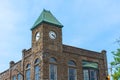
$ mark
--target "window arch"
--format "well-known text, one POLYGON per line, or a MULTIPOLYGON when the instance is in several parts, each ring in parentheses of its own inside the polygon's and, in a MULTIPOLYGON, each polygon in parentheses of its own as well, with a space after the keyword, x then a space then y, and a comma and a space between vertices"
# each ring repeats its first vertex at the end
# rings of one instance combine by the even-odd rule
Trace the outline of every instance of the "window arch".
POLYGON ((49 61, 51 63, 57 63, 57 62, 56 58, 52 57, 51 57, 49 61))
POLYGON ((39 64, 40 63, 40 59, 37 58, 34 63, 35 64, 39 64))
POLYGON ((30 73, 31 75, 30 68, 30 64, 27 64, 26 69, 26 80, 30 80, 30 73))
POLYGON ((40 66, 39 68, 40 59, 37 58, 34 63, 34 70, 35 80, 40 80, 40 66))
POLYGON ((15 74, 12 78, 12 80, 16 80, 16 77, 15 74))
POLYGON ((52 57, 49 59, 50 64, 49 67, 49 76, 50 80, 57 80, 57 62, 56 58, 52 57))
POLYGON ((69 60, 68 62, 68 66, 74 66, 75 68, 76 64, 73 60, 69 60))
POLYGON ((73 60, 69 60, 68 63, 68 80, 77 80, 77 75, 76 68, 76 64, 73 60))
POLYGON ((27 64, 26 69, 29 69, 30 68, 30 64, 27 64))

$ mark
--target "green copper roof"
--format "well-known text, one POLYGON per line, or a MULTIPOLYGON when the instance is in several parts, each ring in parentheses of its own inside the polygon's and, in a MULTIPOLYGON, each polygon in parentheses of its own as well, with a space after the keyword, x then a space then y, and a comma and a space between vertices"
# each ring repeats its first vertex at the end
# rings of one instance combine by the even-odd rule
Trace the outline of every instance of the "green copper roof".
POLYGON ((37 27, 37 26, 43 22, 45 22, 56 25, 61 28, 64 26, 53 16, 51 12, 44 9, 41 14, 37 20, 34 24, 32 28, 30 29, 32 30, 37 27))

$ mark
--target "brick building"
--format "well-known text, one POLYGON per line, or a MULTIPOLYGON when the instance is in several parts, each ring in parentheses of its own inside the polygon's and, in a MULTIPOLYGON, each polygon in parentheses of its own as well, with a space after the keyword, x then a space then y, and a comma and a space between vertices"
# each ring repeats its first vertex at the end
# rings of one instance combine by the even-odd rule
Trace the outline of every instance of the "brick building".
POLYGON ((29 50, 23 49, 22 54, 22 59, 16 63, 13 61, 10 62, 10 65, 9 69, 1 73, 0 74, 0 80, 105 80, 107 73, 107 68, 106 51, 104 50, 100 51, 102 52, 97 52, 79 48, 67 45, 62 44, 62 29, 63 25, 52 15, 50 11, 44 10, 43 10, 41 14, 34 24, 32 28, 31 27, 32 35, 32 46, 29 50))

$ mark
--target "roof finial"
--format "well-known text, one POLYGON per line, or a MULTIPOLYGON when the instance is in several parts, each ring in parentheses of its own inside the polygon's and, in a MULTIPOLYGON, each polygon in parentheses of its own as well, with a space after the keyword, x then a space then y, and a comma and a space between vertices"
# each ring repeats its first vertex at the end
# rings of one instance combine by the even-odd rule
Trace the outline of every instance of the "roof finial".
POLYGON ((48 12, 50 12, 50 10, 48 10, 44 8, 43 7, 43 11, 48 12))

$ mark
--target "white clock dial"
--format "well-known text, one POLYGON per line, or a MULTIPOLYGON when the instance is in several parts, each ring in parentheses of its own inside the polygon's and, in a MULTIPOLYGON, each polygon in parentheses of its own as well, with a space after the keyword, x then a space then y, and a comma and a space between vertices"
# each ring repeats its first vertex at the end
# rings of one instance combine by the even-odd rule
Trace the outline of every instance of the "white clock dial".
POLYGON ((52 39, 55 39, 56 37, 56 33, 54 31, 50 31, 49 33, 49 37, 52 39))
POLYGON ((36 41, 38 41, 40 37, 40 33, 38 32, 37 32, 35 37, 36 39, 36 41))

